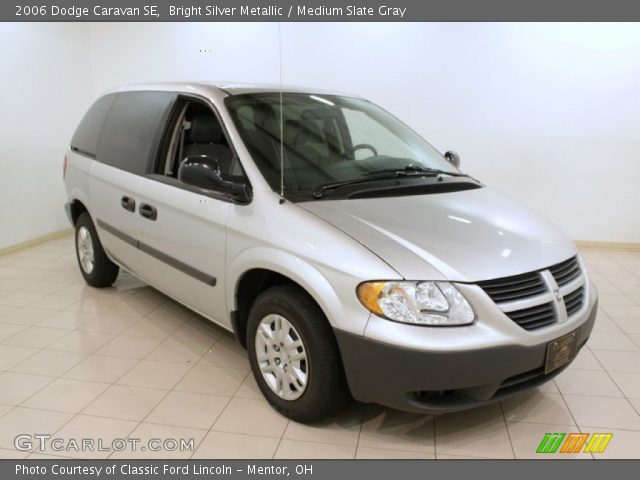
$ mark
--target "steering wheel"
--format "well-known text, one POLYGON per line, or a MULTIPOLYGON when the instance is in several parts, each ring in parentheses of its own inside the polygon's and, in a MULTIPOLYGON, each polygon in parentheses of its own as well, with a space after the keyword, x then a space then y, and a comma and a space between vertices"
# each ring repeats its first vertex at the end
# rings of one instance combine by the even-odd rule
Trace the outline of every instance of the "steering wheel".
POLYGON ((372 145, 363 143, 364 144, 359 144, 354 146, 349 149, 349 153, 353 153, 358 150, 365 149, 371 150, 370 151, 374 154, 372 155, 377 157, 378 153, 377 149, 373 146, 372 145))

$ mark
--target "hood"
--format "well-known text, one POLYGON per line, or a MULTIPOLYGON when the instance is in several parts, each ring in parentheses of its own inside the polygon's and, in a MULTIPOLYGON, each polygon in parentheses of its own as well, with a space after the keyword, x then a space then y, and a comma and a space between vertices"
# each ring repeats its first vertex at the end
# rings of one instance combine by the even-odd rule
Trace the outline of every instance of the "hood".
POLYGON ((545 268, 575 255, 576 249, 572 242, 561 232, 520 203, 487 187, 450 193, 382 198, 342 200, 322 200, 297 204, 340 229, 379 256, 407 280, 444 280, 471 282, 509 276, 545 268))

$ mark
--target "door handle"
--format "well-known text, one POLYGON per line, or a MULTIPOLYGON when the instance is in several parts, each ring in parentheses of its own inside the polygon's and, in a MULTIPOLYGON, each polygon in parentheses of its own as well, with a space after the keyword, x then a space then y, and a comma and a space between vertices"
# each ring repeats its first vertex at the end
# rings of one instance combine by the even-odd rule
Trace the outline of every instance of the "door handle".
POLYGON ((135 203, 136 205, 135 199, 132 198, 127 196, 123 196, 121 199, 121 205, 124 209, 128 211, 133 212, 135 211, 135 203))
POLYGON ((151 205, 144 203, 142 203, 139 208, 139 212, 141 216, 150 220, 156 220, 157 218, 157 209, 151 205))

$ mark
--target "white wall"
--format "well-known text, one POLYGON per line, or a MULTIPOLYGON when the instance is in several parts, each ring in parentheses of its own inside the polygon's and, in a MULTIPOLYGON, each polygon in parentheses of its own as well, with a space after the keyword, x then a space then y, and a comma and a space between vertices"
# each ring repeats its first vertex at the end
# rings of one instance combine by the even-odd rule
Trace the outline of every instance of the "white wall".
POLYGON ((362 94, 396 114, 442 151, 452 148, 461 153, 463 169, 529 205, 567 232, 573 239, 620 242, 640 242, 640 24, 407 24, 286 24, 284 30, 283 74, 286 81, 307 85, 320 85, 362 94))
MULTIPOLYGON (((342 90, 364 95, 396 114, 441 150, 456 149, 462 156, 463 168, 488 184, 517 197, 562 228, 574 239, 640 243, 640 146, 640 24, 344 24, 282 24, 284 82, 342 90)), ((10 195, 5 193, 3 166, 0 247, 65 225, 58 207, 61 203, 60 161, 71 133, 91 99, 107 89, 125 83, 189 79, 277 83, 279 76, 278 24, 250 24, 130 24, 105 23, 85 25, 0 25, 2 44, 22 45, 15 36, 30 43, 13 51, 0 51, 2 80, 20 92, 37 92, 25 100, 2 89, 2 104, 13 108, 0 111, 4 124, 18 117, 54 125, 53 130, 30 129, 28 133, 19 125, 1 133, 0 162, 11 165, 10 195), (22 188, 33 183, 32 172, 44 167, 37 190, 41 200, 32 202, 22 188), (47 150, 16 164, 15 155, 27 155, 18 148, 26 142, 47 150), (35 209, 46 196, 53 216, 40 215, 35 209), (18 205, 24 200, 26 204, 6 218, 4 204, 18 205), (36 105, 45 110, 45 117, 33 113, 36 105), (42 74, 36 79, 31 73, 35 69, 42 74), (56 95, 47 98, 46 91, 56 91, 56 95), (8 235, 3 226, 12 226, 8 235)))
POLYGON ((69 140, 91 97, 87 25, 1 23, 0 28, 0 171, 0 248, 23 242, 70 226, 63 210, 65 195, 62 180, 63 159, 69 140))
POLYGON ((168 23, 146 24, 124 23, 96 23, 91 25, 91 62, 93 77, 93 91, 96 96, 109 89, 123 84, 173 80, 238 81, 258 83, 278 83, 279 72, 278 23, 168 23), (212 51, 204 53, 199 50, 212 51))

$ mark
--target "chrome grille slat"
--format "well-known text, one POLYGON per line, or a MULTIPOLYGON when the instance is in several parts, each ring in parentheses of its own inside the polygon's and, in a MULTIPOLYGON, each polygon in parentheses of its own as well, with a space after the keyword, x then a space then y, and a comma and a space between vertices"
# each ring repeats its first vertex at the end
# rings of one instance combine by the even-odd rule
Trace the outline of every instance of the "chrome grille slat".
POLYGON ((581 311, 586 301, 586 278, 583 274, 583 268, 577 256, 575 256, 539 271, 530 272, 509 277, 499 278, 477 283, 483 290, 514 323, 527 330, 534 330, 548 326, 557 322, 561 322, 581 311))
POLYGON ((574 297, 575 298, 565 300, 565 305, 568 310, 576 306, 579 306, 582 300, 582 295, 581 295, 574 297))
POLYGON ((567 274, 560 276, 555 277, 558 284, 559 285, 561 286, 569 282, 580 275, 580 273, 579 268, 578 270, 574 270, 567 274))
POLYGON ((519 325, 529 331, 534 330, 545 327, 551 325, 555 323, 555 319, 544 319, 536 322, 525 324, 527 325, 519 325))
POLYGON ((568 294, 563 297, 565 304, 566 310, 569 317, 581 310, 583 306, 584 302, 584 287, 582 286, 573 292, 568 294))
POLYGON ((541 293, 539 284, 532 285, 530 284, 516 287, 509 289, 510 288, 495 289, 491 289, 491 294, 494 296, 509 296, 513 295, 517 298, 520 298, 538 293, 541 293))
POLYGON ((522 275, 502 278, 494 280, 489 280, 481 283, 491 288, 509 287, 520 284, 527 283, 536 283, 539 279, 535 271, 534 273, 522 275))
POLYGON ((580 276, 565 284, 559 287, 559 290, 562 296, 566 295, 575 291, 580 287, 585 285, 586 281, 584 275, 580 275, 580 276))
POLYGON ((575 291, 564 296, 565 302, 568 302, 582 295, 582 293, 581 289, 580 289, 575 290, 575 291))
POLYGON ((546 291, 546 287, 540 275, 536 271, 532 273, 482 282, 478 285, 497 303, 513 300, 517 300, 537 295, 546 291))
POLYGON ((555 322, 555 317, 552 311, 551 311, 544 315, 539 315, 535 317, 530 320, 525 321, 517 322, 520 326, 528 330, 531 330, 545 326, 555 322))
POLYGON ((540 286, 540 282, 538 280, 534 281, 529 281, 525 283, 518 283, 513 285, 497 287, 491 286, 491 291, 497 294, 533 288, 540 286))
POLYGON ((567 264, 567 265, 560 268, 554 269, 550 269, 550 270, 554 276, 555 277, 560 277, 569 274, 578 269, 578 268, 577 264, 567 264))
POLYGON ((576 256, 574 256, 568 260, 559 264, 549 267, 549 270, 559 286, 563 286, 571 281, 581 275, 581 269, 576 256))
POLYGON ((556 320, 555 310, 553 304, 550 302, 545 304, 513 312, 507 313, 507 314, 515 323, 528 330, 537 329, 555 322, 556 320))
POLYGON ((492 295, 493 300, 499 303, 502 302, 524 298, 531 296, 537 295, 542 292, 538 290, 531 290, 531 289, 524 292, 514 292, 509 294, 497 295, 496 294, 492 295))
POLYGON ((523 316, 527 316, 546 311, 550 308, 552 308, 551 302, 549 302, 544 304, 531 307, 514 312, 510 312, 509 316, 513 318, 513 317, 518 318, 523 316))

